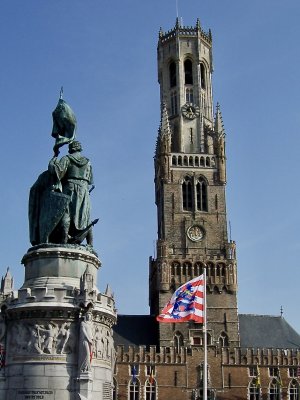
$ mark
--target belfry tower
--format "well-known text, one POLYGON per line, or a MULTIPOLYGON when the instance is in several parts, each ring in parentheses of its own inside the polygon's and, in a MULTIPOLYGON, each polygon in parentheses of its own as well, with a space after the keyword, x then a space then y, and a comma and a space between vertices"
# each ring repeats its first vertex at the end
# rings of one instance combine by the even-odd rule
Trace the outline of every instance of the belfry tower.
MULTIPOLYGON (((155 155, 155 184, 158 226, 157 255, 155 259, 150 259, 150 313, 156 315, 161 311, 177 287, 202 273, 205 267, 207 274, 207 300, 208 344, 215 344, 219 342, 222 346, 239 346, 239 338, 237 304, 237 276, 235 243, 228 239, 225 195, 226 177, 225 134, 219 104, 213 112, 212 83, 212 34, 203 32, 198 19, 195 27, 182 27, 177 19, 175 27, 166 34, 160 29, 158 45, 158 81, 160 85, 161 119, 155 155)), ((159 341, 161 346, 202 345, 202 326, 193 322, 176 324, 159 324, 159 341)))

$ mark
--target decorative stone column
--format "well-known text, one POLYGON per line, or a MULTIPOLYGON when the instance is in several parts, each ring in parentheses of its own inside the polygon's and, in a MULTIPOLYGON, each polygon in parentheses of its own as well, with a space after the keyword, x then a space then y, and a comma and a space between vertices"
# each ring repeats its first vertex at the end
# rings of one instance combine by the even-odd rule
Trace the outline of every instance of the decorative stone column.
POLYGON ((5 393, 0 399, 33 400, 84 400, 112 399, 112 381, 115 356, 112 334, 112 327, 116 321, 114 299, 107 289, 106 294, 100 294, 96 286, 97 271, 101 264, 96 254, 86 246, 72 245, 41 245, 31 248, 24 256, 22 262, 25 267, 25 280, 23 286, 19 289, 17 298, 9 297, 2 308, 2 315, 4 319, 6 359, 5 368, 0 371, 0 394, 5 393))

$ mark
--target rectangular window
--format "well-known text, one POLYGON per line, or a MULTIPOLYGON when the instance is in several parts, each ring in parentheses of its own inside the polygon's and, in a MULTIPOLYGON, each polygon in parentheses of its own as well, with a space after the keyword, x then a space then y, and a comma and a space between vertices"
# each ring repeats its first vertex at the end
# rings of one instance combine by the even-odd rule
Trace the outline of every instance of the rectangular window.
POLYGON ((288 369, 289 377, 294 378, 298 377, 297 376, 297 367, 291 367, 289 368, 288 369))
POLYGON ((272 377, 277 377, 279 376, 279 372, 278 367, 269 367, 269 376, 272 377))
POLYGON ((249 367, 248 372, 249 370, 249 377, 257 377, 258 373, 257 368, 257 366, 252 366, 254 367, 249 367))
POLYGON ((186 88, 186 102, 189 103, 194 103, 193 93, 193 89, 191 88, 186 88))
POLYGON ((193 337, 193 344, 196 345, 202 345, 202 338, 200 337, 193 337))

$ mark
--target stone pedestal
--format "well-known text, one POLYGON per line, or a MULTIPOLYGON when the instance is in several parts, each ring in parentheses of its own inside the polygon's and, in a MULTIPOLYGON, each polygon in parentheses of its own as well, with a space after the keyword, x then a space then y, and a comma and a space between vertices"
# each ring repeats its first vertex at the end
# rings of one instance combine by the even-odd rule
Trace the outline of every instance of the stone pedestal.
POLYGON ((45 245, 32 248, 25 255, 22 261, 25 267, 25 280, 23 286, 19 289, 17 298, 9 298, 2 309, 3 323, 6 328, 4 345, 6 353, 5 367, 0 373, 0 398, 7 400, 73 400, 86 399, 90 400, 111 399, 112 389, 112 378, 115 356, 112 334, 112 327, 116 320, 114 301, 109 293, 101 294, 96 288, 97 271, 100 266, 100 261, 96 255, 82 246, 65 246, 45 245))

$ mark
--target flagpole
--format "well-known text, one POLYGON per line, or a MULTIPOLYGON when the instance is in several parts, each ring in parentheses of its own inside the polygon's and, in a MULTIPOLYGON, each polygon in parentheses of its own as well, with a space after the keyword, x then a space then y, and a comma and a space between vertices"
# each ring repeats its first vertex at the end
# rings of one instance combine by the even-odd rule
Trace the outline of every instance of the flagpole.
POLYGON ((203 333, 203 340, 204 352, 203 373, 203 400, 207 400, 207 320, 206 313, 207 315, 206 296, 206 268, 204 268, 203 276, 204 286, 204 312, 203 333))

